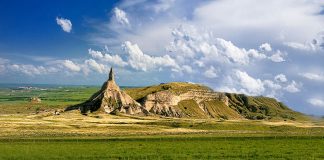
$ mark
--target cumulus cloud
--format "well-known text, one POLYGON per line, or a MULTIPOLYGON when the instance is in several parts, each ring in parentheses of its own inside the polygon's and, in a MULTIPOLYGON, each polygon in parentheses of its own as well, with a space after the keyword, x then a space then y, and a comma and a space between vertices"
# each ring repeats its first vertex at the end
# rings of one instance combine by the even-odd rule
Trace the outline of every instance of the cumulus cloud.
POLYGON ((127 17, 126 12, 122 10, 117 7, 115 7, 113 11, 114 12, 114 16, 118 23, 119 23, 123 25, 129 25, 129 21, 127 17))
POLYGON ((207 31, 199 31, 196 27, 192 26, 186 26, 182 25, 172 30, 173 40, 167 48, 172 52, 182 59, 187 58, 199 58, 203 61, 215 62, 222 63, 243 65, 247 65, 251 59, 263 59, 267 57, 264 54, 254 49, 250 49, 240 48, 235 45, 230 41, 227 41, 221 38, 217 38, 211 33, 207 31))
POLYGON ((260 50, 265 51, 269 51, 267 52, 272 51, 271 45, 268 43, 264 43, 259 46, 260 50))
POLYGON ((269 57, 268 57, 271 61, 279 63, 277 62, 284 62, 285 60, 283 56, 285 55, 280 51, 278 49, 278 51, 269 57))
POLYGON ((5 67, 10 71, 21 73, 22 73, 29 76, 41 75, 45 75, 55 73, 67 73, 65 74, 69 75, 72 73, 84 73, 84 75, 88 75, 89 74, 91 70, 98 73, 105 73, 108 71, 106 66, 103 64, 99 63, 93 59, 88 59, 81 63, 77 63, 70 60, 58 60, 50 61, 46 63, 43 65, 35 66, 37 65, 27 64, 7 64, 5 67))
POLYGON ((270 80, 264 80, 263 82, 264 86, 272 90, 273 91, 275 91, 283 88, 282 87, 281 85, 270 80))
POLYGON ((85 60, 85 64, 87 65, 92 69, 100 73, 105 73, 106 70, 107 72, 105 65, 97 63, 96 61, 92 59, 87 59, 89 60, 85 60))
POLYGON ((270 79, 265 79, 255 78, 248 74, 247 72, 236 69, 234 70, 233 70, 231 74, 224 79, 221 86, 217 88, 218 90, 226 92, 230 92, 243 93, 249 95, 262 95, 275 98, 280 98, 285 92, 294 93, 299 92, 302 85, 301 83, 298 83, 292 80, 289 84, 287 79, 285 79, 285 76, 281 76, 284 74, 279 74, 279 76, 276 76, 275 81, 269 80, 270 79), (285 83, 282 82, 284 81, 285 83))
POLYGON ((113 55, 101 52, 102 51, 94 51, 96 50, 89 49, 88 52, 92 57, 98 59, 100 61, 108 62, 109 64, 121 67, 123 67, 127 65, 127 62, 123 61, 121 57, 118 55, 113 55))
POLYGON ((294 81, 292 81, 289 85, 285 87, 285 90, 288 92, 293 93, 300 92, 300 87, 301 89, 302 84, 298 83, 294 81))
POLYGON ((307 100, 307 102, 314 106, 318 107, 322 107, 323 109, 324 105, 324 100, 316 98, 311 98, 307 100))
POLYGON ((189 74, 192 74, 194 72, 191 66, 187 65, 184 65, 180 67, 183 69, 181 70, 189 74))
POLYGON ((262 93, 266 96, 274 98, 278 98, 282 95, 282 91, 281 91, 283 87, 281 85, 270 80, 264 80, 263 82, 264 86, 266 89, 264 93, 262 93))
POLYGON ((9 69, 14 72, 19 72, 30 76, 41 75, 50 73, 55 72, 57 72, 57 69, 52 67, 47 68, 43 66, 36 66, 28 64, 11 64, 7 66, 8 68, 9 69))
POLYGON ((307 72, 309 73, 304 73, 300 74, 301 76, 310 80, 319 81, 323 82, 324 80, 324 74, 320 73, 315 73, 307 72))
POLYGON ((264 86, 261 80, 259 79, 255 79, 247 74, 246 72, 238 70, 237 70, 235 71, 234 72, 234 76, 236 80, 237 80, 241 87, 240 92, 245 93, 251 94, 254 95, 259 95, 263 93, 265 89, 264 90, 264 86))
POLYGON ((212 66, 211 66, 204 72, 204 76, 208 78, 214 78, 218 77, 217 72, 217 70, 212 66))
MULTIPOLYGON (((221 55, 222 55, 227 58, 228 61, 241 64, 248 64, 249 60, 248 56, 251 50, 247 51, 245 49, 241 49, 234 45, 231 41, 227 41, 223 39, 219 38, 217 38, 216 41, 216 47, 221 55)), ((253 55, 255 55, 255 50, 252 50, 253 55)))
POLYGON ((70 20, 68 19, 56 17, 56 21, 58 25, 60 25, 63 30, 64 31, 70 33, 72 29, 72 24, 70 20))
POLYGON ((165 55, 160 57, 156 57, 145 54, 142 51, 137 44, 132 44, 131 42, 127 41, 126 41, 123 46, 124 46, 124 49, 128 56, 128 60, 127 61, 129 65, 133 68, 137 70, 147 71, 155 68, 164 67, 169 67, 177 69, 179 69, 179 67, 175 60, 168 55, 165 55))
POLYGON ((63 60, 62 62, 62 66, 63 65, 68 69, 71 71, 75 72, 79 72, 81 69, 81 67, 77 64, 70 60, 63 60))
POLYGON ((287 78, 286 77, 284 74, 280 74, 276 75, 274 79, 278 82, 287 82, 287 78))

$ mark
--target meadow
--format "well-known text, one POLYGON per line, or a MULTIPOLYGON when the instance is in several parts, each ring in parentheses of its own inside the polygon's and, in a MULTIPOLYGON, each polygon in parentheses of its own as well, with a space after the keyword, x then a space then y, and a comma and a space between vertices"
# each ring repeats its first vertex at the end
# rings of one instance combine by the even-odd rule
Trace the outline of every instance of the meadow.
POLYGON ((63 109, 67 106, 83 102, 93 93, 98 90, 97 86, 39 86, 35 88, 23 89, 15 87, 0 88, 0 159, 324 159, 324 123, 322 119, 310 119, 306 121, 295 121, 291 120, 283 121, 248 120, 191 119, 187 118, 168 118, 156 116, 141 117, 122 115, 118 116, 100 113, 89 114, 88 116, 81 115, 78 111, 63 112, 58 115, 53 114, 53 110, 63 109), (28 102, 31 96, 41 97, 42 102, 38 104, 28 102))
POLYGON ((176 137, 135 138, 113 139, 78 140, 74 139, 66 140, 32 140, 5 142, 0 142, 0 159, 324 159, 324 138, 311 138, 307 137, 293 138, 289 137, 279 138, 258 138, 252 137, 240 138, 198 137, 192 138, 188 137, 176 137))

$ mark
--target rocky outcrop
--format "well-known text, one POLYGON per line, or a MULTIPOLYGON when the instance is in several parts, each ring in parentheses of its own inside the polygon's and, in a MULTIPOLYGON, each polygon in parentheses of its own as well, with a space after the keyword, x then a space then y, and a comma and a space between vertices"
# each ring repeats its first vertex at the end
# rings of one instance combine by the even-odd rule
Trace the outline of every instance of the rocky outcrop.
POLYGON ((83 115, 90 111, 91 112, 99 111, 103 112, 116 114, 117 113, 133 114, 142 115, 147 115, 148 111, 132 98, 127 94, 119 88, 114 79, 114 75, 113 70, 111 67, 108 80, 102 85, 101 89, 90 97, 90 99, 83 103, 73 106, 67 108, 66 110, 79 109, 83 115))
MULTIPOLYGON (((285 119, 294 120, 303 116, 300 113, 294 112, 282 103, 270 98, 259 96, 255 97, 238 94, 215 92, 211 89, 202 85, 184 82, 178 82, 162 83, 159 85, 145 87, 129 88, 124 91, 119 88, 114 79, 114 74, 111 67, 108 80, 102 85, 101 89, 90 97, 86 102, 66 108, 66 111, 76 109, 80 110, 82 114, 86 114, 89 112, 101 112, 114 114, 121 113, 135 115, 146 115, 150 114, 155 115, 170 117, 206 118, 233 119, 285 119)), ((38 101, 36 98, 35 99, 31 99, 31 101, 38 101)), ((61 112, 54 112, 57 115, 61 112)))
MULTIPOLYGON (((219 93, 202 89, 191 89, 184 93, 178 94, 171 91, 173 90, 167 90, 161 91, 147 95, 142 103, 142 104, 150 113, 171 117, 183 117, 187 115, 187 114, 177 107, 180 102, 182 101, 189 100, 193 100, 197 105, 198 103, 199 108, 201 111, 206 113, 206 115, 209 115, 208 111, 205 106, 203 102, 210 101, 219 101, 223 103, 224 103, 224 105, 228 106, 228 99, 224 93, 219 93)), ((192 106, 187 106, 190 107, 192 106)))

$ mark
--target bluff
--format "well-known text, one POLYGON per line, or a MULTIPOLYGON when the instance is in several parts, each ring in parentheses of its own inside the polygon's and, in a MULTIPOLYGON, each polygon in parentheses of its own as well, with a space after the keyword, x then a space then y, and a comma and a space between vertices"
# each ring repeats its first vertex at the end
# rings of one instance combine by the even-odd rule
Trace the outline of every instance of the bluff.
POLYGON ((66 111, 75 109, 79 109, 82 114, 86 114, 89 112, 97 112, 95 111, 110 113, 114 114, 121 113, 130 114, 147 115, 148 113, 149 112, 136 101, 123 91, 122 91, 116 83, 114 79, 114 75, 112 67, 109 73, 109 77, 107 81, 102 85, 101 89, 92 95, 86 102, 72 106, 66 108, 66 111))
POLYGON ((203 85, 184 82, 173 82, 152 86, 136 88, 128 88, 124 91, 131 96, 135 100, 139 102, 145 109, 151 113, 168 117, 172 117, 203 118, 210 118, 233 119, 244 119, 259 120, 263 119, 268 120, 272 119, 276 120, 301 120, 307 117, 302 114, 294 111, 282 103, 273 98, 258 96, 249 96, 242 94, 216 92, 209 88, 203 85))
POLYGON ((184 82, 179 82, 163 83, 159 85, 144 87, 132 88, 128 88, 121 90, 114 80, 114 75, 113 70, 111 67, 108 80, 102 85, 101 89, 92 95, 88 100, 83 103, 68 107, 65 111, 77 109, 83 114, 87 114, 89 112, 103 112, 113 114, 120 113, 134 115, 154 115, 167 117, 190 118, 207 118, 230 119, 251 119, 256 120, 267 119, 294 120, 303 119, 305 116, 300 113, 294 111, 275 99, 261 96, 249 96, 242 94, 216 92, 209 88, 203 85, 184 82))

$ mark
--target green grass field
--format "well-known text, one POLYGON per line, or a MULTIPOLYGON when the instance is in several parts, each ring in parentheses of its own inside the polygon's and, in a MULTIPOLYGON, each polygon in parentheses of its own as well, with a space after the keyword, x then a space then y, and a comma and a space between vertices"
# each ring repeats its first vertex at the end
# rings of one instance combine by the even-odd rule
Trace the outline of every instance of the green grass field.
POLYGON ((324 137, 301 137, 261 138, 250 137, 240 138, 230 137, 232 138, 206 137, 198 137, 192 138, 189 137, 165 138, 158 137, 154 138, 137 138, 115 139, 108 139, 78 140, 74 139, 66 140, 40 140, 10 141, 12 142, 4 141, 0 142, 0 159, 324 159, 324 137))
POLYGON ((47 85, 31 89, 17 89, 17 87, 10 87, 12 88, 6 87, 0 88, 0 114, 33 113, 37 110, 60 109, 62 109, 69 105, 72 105, 80 103, 86 100, 95 92, 101 87, 97 86, 53 86, 47 87, 47 85), (29 99, 34 96, 38 97, 42 100, 41 104, 33 104, 29 102, 29 99))
POLYGON ((5 88, 0 88, 0 159, 130 159, 324 159, 324 120, 290 121, 275 120, 270 121, 260 120, 222 120, 209 118, 205 119, 185 118, 162 118, 158 116, 141 117, 122 115, 118 116, 100 113, 83 116, 78 111, 64 112, 59 115, 53 115, 52 110, 63 109, 69 105, 77 104, 88 99, 100 87, 74 86, 66 86, 62 87, 53 87, 45 89, 20 90, 5 88), (42 103, 34 104, 28 101, 31 96, 41 97, 42 103))

